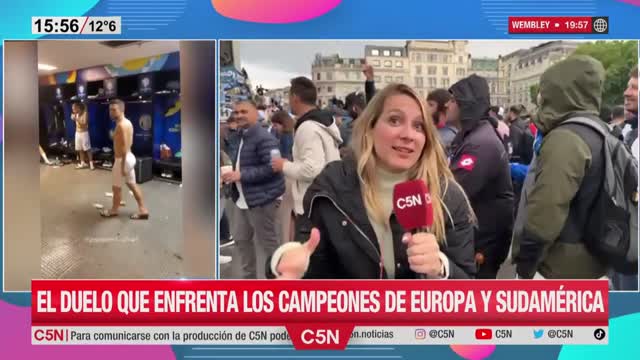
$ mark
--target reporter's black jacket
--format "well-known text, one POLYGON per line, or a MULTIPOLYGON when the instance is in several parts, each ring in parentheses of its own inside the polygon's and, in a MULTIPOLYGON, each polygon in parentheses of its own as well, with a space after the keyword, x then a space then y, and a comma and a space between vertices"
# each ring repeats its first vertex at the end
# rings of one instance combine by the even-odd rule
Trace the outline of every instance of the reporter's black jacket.
MULTIPOLYGON (((310 261, 310 266, 304 278, 325 279, 371 279, 388 278, 382 264, 378 241, 367 215, 356 170, 356 164, 351 156, 343 160, 330 163, 317 177, 306 193, 304 200, 305 213, 309 216, 314 226, 319 229, 321 236, 320 242, 310 261)), ((449 278, 458 279, 473 278, 475 273, 472 215, 461 188, 456 183, 450 183, 443 199, 451 215, 449 219, 445 210, 446 226, 446 245, 441 245, 441 251, 447 255, 450 264, 449 278)), ((393 233, 396 270, 396 279, 413 279, 418 278, 417 274, 410 270, 405 246, 401 241, 404 230, 392 215, 390 221, 393 233)))

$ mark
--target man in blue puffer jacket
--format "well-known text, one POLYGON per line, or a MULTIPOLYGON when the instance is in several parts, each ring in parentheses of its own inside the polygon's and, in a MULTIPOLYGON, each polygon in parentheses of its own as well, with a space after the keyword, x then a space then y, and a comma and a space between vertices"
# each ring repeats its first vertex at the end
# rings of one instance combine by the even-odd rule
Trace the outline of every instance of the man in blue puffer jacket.
POLYGON ((244 279, 256 279, 256 247, 253 241, 254 236, 264 254, 272 254, 280 244, 280 227, 277 216, 282 197, 285 191, 285 183, 283 175, 272 170, 271 164, 272 152, 279 154, 279 144, 276 138, 265 128, 258 123, 258 111, 254 103, 245 100, 235 105, 234 114, 242 133, 237 157, 233 160, 235 170, 222 175, 222 180, 226 183, 233 183, 232 190, 232 200, 236 204, 232 234, 239 250, 244 279))

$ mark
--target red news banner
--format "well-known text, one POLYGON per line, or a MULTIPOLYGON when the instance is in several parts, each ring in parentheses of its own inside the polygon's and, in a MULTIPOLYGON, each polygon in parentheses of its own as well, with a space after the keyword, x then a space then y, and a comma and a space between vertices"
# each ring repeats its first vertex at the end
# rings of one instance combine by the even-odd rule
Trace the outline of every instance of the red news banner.
POLYGON ((575 17, 556 17, 552 16, 542 17, 509 17, 509 34, 557 34, 608 33, 608 18, 604 17, 600 18, 588 17, 581 16, 575 17))
MULTIPOLYGON (((292 342, 297 349, 344 349, 356 326, 382 326, 386 327, 429 326, 463 327, 467 326, 503 326, 607 327, 608 323, 608 285, 606 281, 482 281, 478 280, 468 281, 261 281, 68 281, 34 280, 32 284, 32 328, 47 327, 147 328, 162 327, 285 327, 292 342), (320 344, 309 341, 310 335, 319 333, 335 334, 336 340, 333 344, 320 344)), ((34 333, 34 339, 41 341, 42 333, 34 333)))

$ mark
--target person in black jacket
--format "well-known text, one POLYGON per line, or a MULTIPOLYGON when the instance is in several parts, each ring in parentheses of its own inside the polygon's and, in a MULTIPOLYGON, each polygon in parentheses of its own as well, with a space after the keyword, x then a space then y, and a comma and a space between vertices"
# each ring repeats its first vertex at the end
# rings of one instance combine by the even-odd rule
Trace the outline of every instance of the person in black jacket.
POLYGON ((475 237, 476 260, 478 265, 477 277, 487 279, 496 278, 498 270, 508 254, 513 224, 513 211, 514 197, 510 174, 509 157, 500 138, 488 114, 490 106, 489 88, 485 79, 476 75, 472 75, 452 85, 450 91, 454 98, 447 107, 449 120, 457 124, 460 130, 451 144, 450 166, 456 180, 465 191, 478 218, 478 226, 475 237))
POLYGON ((473 237, 473 211, 462 189, 455 181, 450 171, 428 108, 418 94, 406 85, 392 84, 376 94, 355 124, 352 145, 353 155, 328 164, 308 189, 304 199, 305 214, 310 218, 314 228, 308 241, 304 244, 294 242, 282 245, 267 264, 269 273, 275 277, 289 279, 309 278, 330 279, 381 279, 385 278, 406 279, 424 278, 437 279, 447 278, 458 279, 473 278, 475 271, 473 237), (431 233, 410 234, 399 225, 393 212, 393 189, 396 184, 412 179, 421 179, 428 184, 433 206, 434 221, 431 233))
POLYGON ((526 111, 525 107, 521 105, 513 105, 510 108, 506 118, 509 125, 509 136, 512 152, 510 155, 510 162, 514 162, 526 165, 529 165, 533 157, 533 135, 529 129, 529 123, 522 118, 521 115, 525 115, 526 111))
MULTIPOLYGON (((513 166, 530 165, 533 158, 533 147, 534 137, 529 127, 529 121, 523 117, 527 116, 527 111, 524 105, 512 105, 507 113, 506 120, 509 125, 509 134, 508 143, 510 162, 513 166)), ((517 216, 517 212, 524 182, 512 176, 512 182, 514 193, 514 218, 517 216)))
POLYGON ((258 244, 266 254, 271 254, 278 246, 280 242, 280 227, 277 215, 282 196, 285 191, 285 183, 283 175, 272 170, 271 164, 272 152, 279 152, 279 144, 276 138, 270 134, 268 130, 258 123, 258 111, 254 103, 247 101, 241 101, 235 105, 234 116, 241 130, 241 137, 237 157, 232 159, 235 169, 222 175, 223 182, 232 184, 232 199, 235 204, 232 235, 238 247, 243 273, 243 279, 257 279, 256 264, 256 247, 254 243, 254 235, 258 244))

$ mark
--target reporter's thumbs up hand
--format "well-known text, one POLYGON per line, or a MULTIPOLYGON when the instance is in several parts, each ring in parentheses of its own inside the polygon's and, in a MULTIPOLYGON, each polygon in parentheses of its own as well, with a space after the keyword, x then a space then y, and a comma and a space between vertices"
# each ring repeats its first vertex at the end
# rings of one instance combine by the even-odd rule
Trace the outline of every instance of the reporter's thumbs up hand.
POLYGON ((307 242, 301 245, 286 251, 282 255, 276 268, 278 276, 278 279, 301 279, 304 275, 309 265, 309 261, 311 256, 316 249, 320 241, 320 231, 314 227, 307 242))

